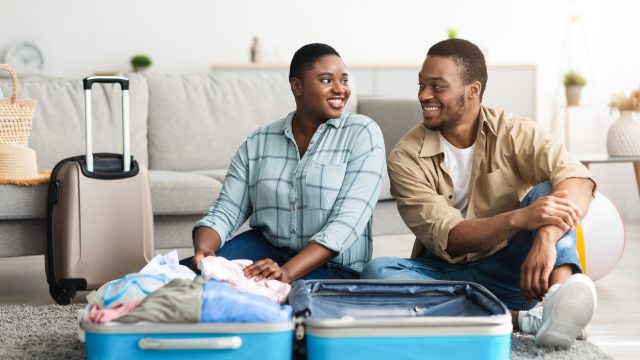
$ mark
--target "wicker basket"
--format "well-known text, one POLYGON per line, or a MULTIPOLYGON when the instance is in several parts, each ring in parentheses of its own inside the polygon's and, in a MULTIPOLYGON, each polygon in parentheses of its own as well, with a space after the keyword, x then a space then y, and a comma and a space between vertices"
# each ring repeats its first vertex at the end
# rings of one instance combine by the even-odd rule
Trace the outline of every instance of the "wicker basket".
POLYGON ((0 64, 0 70, 4 70, 9 72, 12 82, 12 96, 7 99, 0 99, 0 144, 14 143, 17 144, 28 145, 28 141, 32 130, 32 118, 38 101, 29 99, 17 99, 17 77, 15 71, 7 64, 0 64))

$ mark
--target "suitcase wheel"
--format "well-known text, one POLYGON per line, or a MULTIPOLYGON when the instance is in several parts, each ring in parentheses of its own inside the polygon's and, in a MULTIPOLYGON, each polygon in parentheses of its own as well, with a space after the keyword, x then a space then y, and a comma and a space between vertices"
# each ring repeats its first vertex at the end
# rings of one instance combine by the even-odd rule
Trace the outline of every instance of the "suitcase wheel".
POLYGON ((76 289, 67 288, 67 289, 59 287, 55 285, 49 284, 49 291, 51 296, 57 304, 62 305, 68 305, 75 296, 76 294, 76 289))

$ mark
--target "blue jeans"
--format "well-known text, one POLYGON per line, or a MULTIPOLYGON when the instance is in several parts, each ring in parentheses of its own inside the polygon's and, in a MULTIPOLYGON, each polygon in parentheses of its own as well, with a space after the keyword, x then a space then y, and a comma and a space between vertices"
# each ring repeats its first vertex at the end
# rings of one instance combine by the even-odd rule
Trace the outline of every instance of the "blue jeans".
MULTIPOLYGON (((465 281, 478 283, 487 288, 512 310, 527 310, 534 306, 536 302, 527 302, 520 291, 520 267, 530 250, 535 236, 535 231, 520 231, 510 238, 507 246, 489 257, 470 263, 459 263, 453 264, 430 253, 414 259, 406 259, 387 257, 377 258, 368 263, 361 274, 361 278, 365 279, 440 280, 465 281)), ((574 229, 565 234, 556 244, 557 256, 554 268, 566 264, 570 264, 574 266, 575 271, 582 272, 576 248, 576 234, 574 229)), ((526 207, 540 197, 550 194, 553 190, 550 182, 544 182, 534 187, 524 198, 520 207, 526 207)))
MULTIPOLYGON (((254 229, 240 234, 226 242, 216 253, 217 256, 223 257, 229 260, 244 259, 248 259, 254 261, 270 258, 280 266, 284 265, 288 261, 297 254, 293 250, 286 248, 279 248, 269 243, 260 230, 254 229)), ((317 279, 355 279, 359 278, 359 273, 351 268, 338 264, 327 262, 320 267, 309 273, 301 278, 306 280, 317 279)), ((191 263, 192 257, 180 260, 180 264, 187 266, 191 263)))

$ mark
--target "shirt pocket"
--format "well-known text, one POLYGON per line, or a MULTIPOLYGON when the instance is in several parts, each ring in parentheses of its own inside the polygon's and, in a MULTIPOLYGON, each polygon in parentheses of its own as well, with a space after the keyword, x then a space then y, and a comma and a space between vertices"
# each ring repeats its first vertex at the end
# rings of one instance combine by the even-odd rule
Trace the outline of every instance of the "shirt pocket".
POLYGON ((305 184, 305 204, 308 209, 319 209, 328 210, 333 208, 344 180, 347 164, 322 164, 310 159, 307 169, 305 184))
POLYGON ((517 208, 519 204, 518 192, 514 182, 518 180, 510 168, 502 168, 487 174, 482 174, 477 177, 473 196, 475 217, 482 218, 496 215, 517 208))

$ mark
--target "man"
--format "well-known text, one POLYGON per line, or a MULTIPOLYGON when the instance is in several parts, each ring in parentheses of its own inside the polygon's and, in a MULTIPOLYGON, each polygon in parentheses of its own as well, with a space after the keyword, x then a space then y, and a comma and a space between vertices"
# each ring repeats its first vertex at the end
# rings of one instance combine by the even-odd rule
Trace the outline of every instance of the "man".
POLYGON ((594 284, 582 272, 575 246, 575 229, 586 212, 595 192, 595 182, 588 171, 548 134, 533 122, 480 105, 487 81, 487 71, 483 54, 476 45, 462 39, 448 39, 431 47, 420 71, 418 96, 423 112, 423 122, 412 129, 402 138, 390 155, 388 165, 392 192, 403 220, 416 236, 412 259, 377 258, 364 268, 361 278, 426 279, 472 281, 485 286, 504 302, 511 311, 514 328, 535 335, 535 343, 568 347, 582 334, 595 313, 596 297, 594 284), (544 296, 544 303, 533 308, 544 296))

